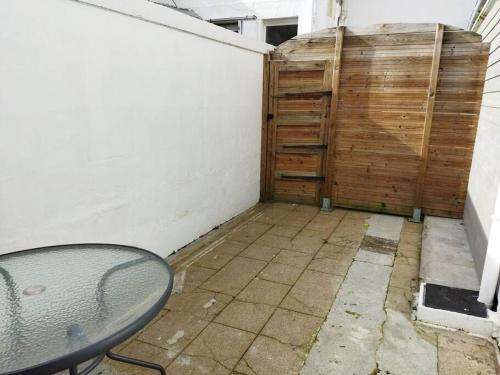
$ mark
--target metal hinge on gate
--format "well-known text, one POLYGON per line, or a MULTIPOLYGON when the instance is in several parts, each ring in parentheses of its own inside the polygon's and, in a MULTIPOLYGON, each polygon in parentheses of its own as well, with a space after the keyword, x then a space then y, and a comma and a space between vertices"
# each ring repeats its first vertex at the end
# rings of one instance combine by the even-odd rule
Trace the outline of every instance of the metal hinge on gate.
POLYGON ((316 149, 323 150, 328 148, 328 146, 324 144, 284 144, 283 143, 282 148, 304 149, 316 149))
POLYGON ((294 180, 315 181, 325 181, 325 177, 323 176, 305 176, 289 175, 281 174, 281 178, 283 179, 294 180))
POLYGON ((284 98, 297 96, 312 95, 317 95, 328 96, 333 95, 332 91, 330 90, 310 90, 312 91, 307 91, 289 92, 285 92, 280 94, 274 95, 272 95, 272 97, 279 98, 284 98))

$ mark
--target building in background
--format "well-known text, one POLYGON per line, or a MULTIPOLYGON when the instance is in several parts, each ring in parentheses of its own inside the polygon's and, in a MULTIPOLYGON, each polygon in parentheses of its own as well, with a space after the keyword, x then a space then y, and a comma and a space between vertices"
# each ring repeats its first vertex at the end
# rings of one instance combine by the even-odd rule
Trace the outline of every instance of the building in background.
POLYGON ((460 27, 466 29, 476 8, 476 4, 479 0, 368 0, 153 0, 164 5, 191 10, 205 20, 250 38, 276 45, 280 44, 298 34, 308 33, 339 25, 362 26, 381 23, 441 23, 460 27))

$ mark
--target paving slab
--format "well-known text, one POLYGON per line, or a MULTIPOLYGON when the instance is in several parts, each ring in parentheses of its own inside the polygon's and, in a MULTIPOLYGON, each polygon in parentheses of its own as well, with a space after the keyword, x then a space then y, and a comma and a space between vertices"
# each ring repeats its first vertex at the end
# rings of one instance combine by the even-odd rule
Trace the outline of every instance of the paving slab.
POLYGON ((314 258, 329 258, 341 263, 342 262, 346 262, 351 263, 358 249, 351 249, 350 247, 346 247, 339 245, 333 245, 328 243, 322 246, 316 254, 314 258))
POLYGON ((282 343, 275 339, 263 336, 258 336, 244 356, 239 362, 234 371, 239 374, 252 375, 290 375, 299 374, 305 355, 302 349, 286 343, 282 343))
POLYGON ((317 342, 313 346, 306 363, 301 373, 306 375, 313 374, 371 374, 377 367, 375 359, 375 354, 382 336, 382 325, 385 319, 384 302, 390 275, 392 269, 386 266, 358 261, 354 261, 339 291, 332 308, 318 336, 317 342))
POLYGON ((275 256, 280 250, 280 249, 273 247, 268 246, 259 244, 252 244, 242 252, 241 251, 240 256, 245 257, 266 261, 272 260, 275 256))
POLYGON ((404 220, 402 217, 397 216, 387 215, 373 214, 367 221, 369 226, 366 235, 395 241, 399 241, 400 235, 404 220))
POLYGON ((420 262, 420 255, 421 255, 420 251, 421 247, 418 245, 414 243, 404 243, 400 242, 396 253, 397 256, 416 259, 420 262))
POLYGON ((237 299, 248 302, 261 303, 273 306, 278 306, 289 290, 291 286, 256 278, 237 296, 237 299))
POLYGON ((376 252, 384 254, 388 254, 392 255, 397 251, 398 241, 394 240, 366 235, 365 236, 360 246, 360 247, 368 251, 376 252))
POLYGON ((269 230, 268 234, 275 236, 279 236, 288 238, 292 238, 302 229, 300 228, 295 226, 283 225, 278 225, 280 224, 273 226, 271 230, 269 230))
POLYGON ((315 271, 305 270, 297 282, 292 288, 280 306, 284 308, 320 317, 324 317, 328 312, 343 279, 342 277, 315 271))
POLYGON ((312 342, 319 328, 323 321, 323 319, 313 316, 278 308, 263 329, 262 334, 269 337, 274 338, 283 343, 289 344, 306 349, 312 342))
POLYGON ((398 287, 409 290, 416 289, 418 280, 418 276, 419 268, 417 264, 403 264, 399 263, 394 264, 393 271, 390 281, 390 286, 398 287))
POLYGON ((233 296, 236 296, 262 269, 266 264, 266 262, 259 260, 241 257, 236 257, 199 287, 199 288, 219 292, 233 296))
POLYGON ((226 239, 216 246, 216 247, 211 251, 216 253, 233 255, 234 256, 238 254, 244 249, 248 246, 248 244, 236 241, 228 240, 226 239))
POLYGON ((328 243, 334 245, 352 249, 357 250, 360 244, 364 237, 367 226, 364 221, 354 221, 349 222, 344 220, 328 239, 328 243))
POLYGON ((174 359, 210 322, 194 315, 183 312, 167 312, 163 317, 147 328, 138 336, 139 340, 160 347, 167 350, 167 356, 174 359))
POLYGON ((339 212, 337 213, 332 213, 332 215, 328 215, 320 214, 313 218, 307 225, 304 229, 317 231, 321 233, 325 237, 323 238, 328 238, 329 234, 337 227, 345 214, 345 212, 339 212))
MULTIPOLYGON (((437 367, 441 374, 496 374, 495 351, 491 343, 462 334, 415 325, 411 320, 411 305, 419 264, 422 225, 403 221, 398 244, 388 222, 394 221, 394 217, 340 209, 325 213, 312 206, 274 203, 264 205, 260 212, 221 239, 204 245, 201 251, 212 249, 205 261, 208 268, 199 264, 177 270, 174 280, 174 293, 162 312, 136 336, 119 345, 115 351, 169 366, 168 374, 299 374, 312 347, 303 373, 311 374, 434 374, 437 367), (224 258, 207 260, 211 256, 226 256, 228 262, 222 265, 224 258)), ((104 375, 155 373, 134 366, 104 361, 96 371, 104 375)))
POLYGON ((249 244, 252 243, 269 229, 272 225, 263 223, 256 222, 249 222, 244 224, 228 235, 228 239, 249 244))
POLYGON ((381 374, 434 375, 438 375, 437 350, 437 341, 435 335, 427 335, 415 328, 408 316, 397 311, 387 309, 387 318, 383 326, 383 337, 379 348, 377 352, 377 361, 379 370, 381 374))
POLYGON ((192 265, 186 269, 176 273, 174 277, 174 284, 172 294, 191 291, 197 288, 211 276, 217 272, 216 270, 192 265))
POLYGON ((194 291, 171 295, 167 304, 166 303, 166 308, 171 311, 187 313, 206 320, 210 320, 224 308, 232 299, 232 297, 227 295, 198 289, 194 291))
POLYGON ((259 238, 255 243, 257 244, 269 246, 281 249, 288 249, 292 247, 291 238, 286 237, 274 234, 273 234, 269 232, 259 238))
POLYGON ((204 255, 199 258, 194 264, 196 266, 218 270, 228 263, 235 256, 229 254, 219 253, 211 251, 204 255))
POLYGON ((307 254, 300 252, 289 250, 281 250, 277 255, 272 261, 276 263, 280 263, 301 269, 304 269, 309 263, 312 259, 314 255, 307 254))
POLYGON ((251 344, 256 335, 240 330, 215 323, 211 323, 183 352, 167 369, 167 374, 219 374, 230 373, 232 369, 237 363, 239 359, 251 344))
POLYGON ((284 225, 298 227, 296 228, 301 229, 306 226, 309 221, 310 221, 310 217, 301 212, 297 212, 293 211, 290 213, 285 217, 281 219, 278 223, 280 225, 284 225))
POLYGON ((335 259, 327 258, 314 258, 306 269, 310 270, 317 271, 331 274, 343 277, 345 276, 352 262, 352 258, 348 260, 344 261, 339 261, 335 259))
POLYGON ((266 280, 284 284, 293 285, 297 281, 300 276, 302 272, 302 268, 293 267, 285 264, 270 262, 259 274, 259 278, 266 280))
POLYGON ((260 214, 252 218, 252 221, 271 225, 278 224, 282 223, 283 219, 288 215, 290 211, 289 209, 275 208, 267 208, 260 214))
POLYGON ((439 375, 467 375, 471 374, 492 375, 500 373, 500 369, 497 363, 497 355, 493 345, 489 341, 460 332, 442 332, 438 334, 439 362, 439 375))
POLYGON ((322 245, 326 242, 328 235, 324 235, 320 232, 315 232, 311 231, 303 230, 292 240, 291 246, 289 249, 306 253, 311 254, 315 254, 322 245))
POLYGON ((412 291, 407 289, 389 286, 386 299, 386 303, 385 305, 387 309, 391 309, 405 314, 409 317, 411 316, 411 308, 413 297, 412 291))
POLYGON ((374 251, 366 250, 364 248, 360 248, 355 257, 355 260, 360 261, 377 264, 387 266, 392 266, 394 261, 394 254, 373 252, 374 251))
POLYGON ((318 206, 304 205, 298 205, 295 211, 295 212, 303 214, 310 214, 312 217, 317 214, 320 213, 320 209, 318 206))
POLYGON ((247 302, 235 300, 228 305, 216 318, 214 321, 218 323, 240 329, 254 333, 258 333, 263 327, 269 319, 275 309, 271 306, 259 303, 247 302))
POLYGON ((471 251, 466 236, 462 220, 442 218, 426 216, 424 222, 420 272, 420 277, 424 282, 453 287, 472 290, 479 290, 479 280, 476 273, 471 251))

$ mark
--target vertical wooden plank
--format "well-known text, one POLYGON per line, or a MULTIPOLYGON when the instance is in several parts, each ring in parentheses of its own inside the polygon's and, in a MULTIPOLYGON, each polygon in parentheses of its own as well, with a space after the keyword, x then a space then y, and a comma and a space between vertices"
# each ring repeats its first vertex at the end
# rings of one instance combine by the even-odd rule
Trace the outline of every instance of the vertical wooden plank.
POLYGON ((423 195, 428 159, 429 148, 429 144, 431 132, 436 90, 438 79, 444 30, 444 26, 441 24, 436 24, 436 32, 431 69, 427 100, 427 103, 423 131, 423 137, 420 152, 420 156, 419 171, 417 179, 414 208, 414 219, 418 221, 420 220, 420 211, 422 207, 423 195))
POLYGON ((333 177, 332 170, 330 167, 335 155, 335 130, 336 126, 335 122, 338 105, 340 78, 341 62, 344 36, 345 30, 345 26, 338 26, 336 32, 336 36, 334 57, 332 79, 332 93, 330 107, 328 138, 325 166, 325 178, 324 198, 328 198, 332 199, 332 193, 333 177))
POLYGON ((268 114, 269 92, 269 55, 265 54, 263 57, 263 78, 262 101, 262 111, 261 134, 261 165, 260 188, 260 200, 263 201, 266 199, 267 194, 266 189, 267 167, 268 160, 267 159, 268 133, 268 114))
POLYGON ((269 118, 268 123, 268 132, 267 161, 268 159, 267 168, 266 195, 268 199, 272 199, 273 193, 274 180, 275 178, 274 173, 276 158, 276 133, 277 103, 278 99, 277 96, 279 73, 279 63, 274 62, 270 62, 269 72, 270 76, 269 84, 268 107, 269 118))
MULTIPOLYGON (((328 145, 328 131, 330 124, 330 107, 331 97, 325 95, 322 99, 320 133, 319 143, 323 145, 328 145)), ((330 90, 332 86, 332 78, 333 68, 332 61, 330 60, 325 63, 325 66, 323 84, 323 89, 325 92, 330 90)), ((327 170, 327 150, 324 150, 321 155, 321 161, 317 175, 320 176, 326 176, 327 170)), ((325 181, 318 184, 317 196, 318 198, 318 203, 321 204, 321 198, 325 196, 325 181)))

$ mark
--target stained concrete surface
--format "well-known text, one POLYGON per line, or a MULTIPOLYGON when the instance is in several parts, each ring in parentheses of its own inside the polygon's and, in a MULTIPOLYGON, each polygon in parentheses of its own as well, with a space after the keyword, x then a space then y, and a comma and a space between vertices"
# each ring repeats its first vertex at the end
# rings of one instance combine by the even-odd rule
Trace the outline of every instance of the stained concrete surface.
POLYGON ((424 282, 453 287, 472 290, 479 290, 479 281, 462 220, 426 216, 424 222, 420 277, 424 282))
MULTIPOLYGON (((418 279, 422 225, 407 222, 398 217, 337 209, 330 213, 320 212, 316 207, 276 203, 263 205, 259 212, 233 230, 198 251, 202 256, 176 269, 175 292, 161 313, 142 331, 115 349, 118 353, 159 363, 167 369, 167 374, 300 374, 338 373, 343 374, 497 374, 495 349, 489 341, 464 334, 418 325, 411 318, 411 303, 418 279), (385 239, 394 244, 379 252, 374 247, 385 242, 373 239, 385 239)), ((104 361, 93 374, 157 374, 153 371, 111 361, 104 361)))

